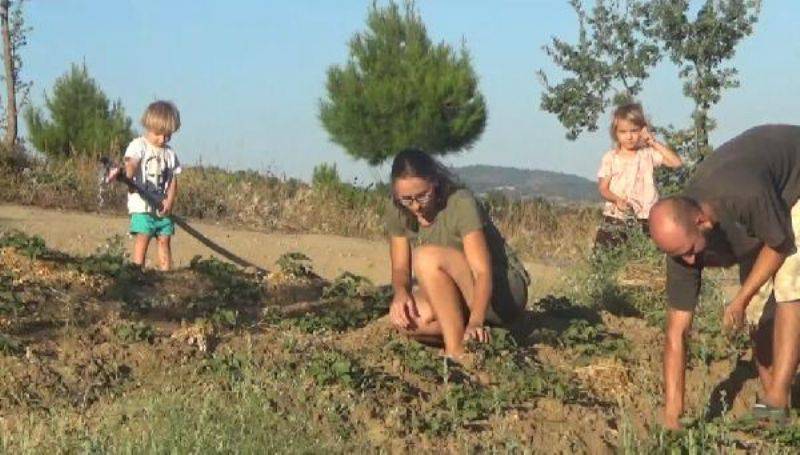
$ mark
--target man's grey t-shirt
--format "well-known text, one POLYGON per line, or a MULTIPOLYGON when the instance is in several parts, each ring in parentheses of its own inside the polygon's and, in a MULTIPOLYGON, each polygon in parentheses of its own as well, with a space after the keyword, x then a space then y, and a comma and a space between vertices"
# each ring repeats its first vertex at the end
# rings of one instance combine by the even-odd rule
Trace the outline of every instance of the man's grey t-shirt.
POLYGON ((710 236, 708 246, 700 256, 695 266, 689 266, 675 258, 667 258, 667 292, 670 307, 689 310, 696 306, 702 268, 706 266, 726 266, 744 262, 765 244, 785 254, 794 252, 794 238, 791 221, 790 210, 800 197, 800 126, 782 125, 763 125, 748 130, 724 144, 699 165, 684 194, 697 201, 711 204, 719 220, 710 236))

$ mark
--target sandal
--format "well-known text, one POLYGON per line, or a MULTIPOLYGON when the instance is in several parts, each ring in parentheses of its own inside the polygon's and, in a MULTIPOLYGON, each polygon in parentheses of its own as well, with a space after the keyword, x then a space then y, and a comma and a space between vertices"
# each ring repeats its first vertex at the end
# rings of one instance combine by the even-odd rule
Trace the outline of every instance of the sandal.
POLYGON ((774 407, 757 401, 753 406, 751 412, 752 417, 758 420, 768 420, 773 423, 783 426, 787 424, 789 420, 789 409, 784 407, 774 407))

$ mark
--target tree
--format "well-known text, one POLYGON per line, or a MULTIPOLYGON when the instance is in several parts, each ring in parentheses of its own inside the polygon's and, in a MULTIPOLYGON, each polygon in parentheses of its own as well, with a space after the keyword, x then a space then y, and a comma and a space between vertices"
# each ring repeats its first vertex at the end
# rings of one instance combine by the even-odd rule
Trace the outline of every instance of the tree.
POLYGON ((569 139, 574 139, 585 130, 595 131, 599 117, 613 102, 636 96, 649 75, 648 71, 666 55, 678 68, 678 76, 684 80, 683 93, 694 101, 695 107, 689 128, 657 128, 666 138, 668 143, 683 157, 685 165, 679 171, 660 175, 659 182, 671 192, 680 187, 691 175, 695 166, 711 151, 708 138, 715 125, 709 114, 711 107, 720 101, 723 90, 739 86, 735 69, 726 64, 734 56, 736 45, 752 32, 760 6, 760 0, 704 0, 693 21, 689 20, 690 0, 597 0, 591 16, 584 13, 579 0, 569 0, 579 15, 579 44, 572 46, 554 37, 552 45, 545 47, 545 51, 559 67, 571 74, 556 86, 550 86, 544 73, 540 72, 545 88, 541 105, 544 110, 556 114, 565 128, 569 139), (615 85, 621 87, 613 97, 608 93, 615 85), (586 24, 591 28, 591 36, 587 33, 586 24))
POLYGON ((649 70, 662 58, 658 47, 652 39, 641 32, 638 15, 634 13, 639 7, 639 1, 598 1, 589 15, 579 0, 569 0, 570 4, 577 14, 579 23, 578 44, 572 45, 556 37, 544 49, 545 53, 569 75, 554 87, 550 85, 547 75, 541 69, 538 74, 545 88, 541 98, 541 109, 556 115, 567 131, 567 139, 574 140, 584 131, 596 131, 599 117, 612 104, 617 105, 633 99, 641 91, 643 82, 649 77, 649 70))
POLYGON ((12 8, 11 0, 0 0, 0 32, 3 42, 4 77, 6 85, 5 130, 4 144, 9 151, 16 145, 18 133, 17 121, 18 117, 18 108, 26 101, 30 84, 21 80, 20 73, 22 66, 22 61, 18 52, 27 42, 26 35, 31 29, 25 26, 24 17, 22 8, 23 0, 18 0, 12 8))
POLYGON ((643 29, 646 34, 659 41, 673 63, 679 67, 679 76, 684 80, 683 93, 694 101, 695 107, 692 115, 693 145, 694 158, 699 161, 712 151, 709 145, 709 134, 716 124, 709 114, 712 106, 720 101, 723 90, 738 87, 740 82, 736 79, 737 70, 725 64, 735 55, 736 45, 744 38, 752 33, 760 7, 760 0, 707 0, 698 11, 693 22, 687 16, 691 5, 688 0, 653 0, 642 10, 644 18, 643 29))
POLYGON ((477 87, 477 78, 471 66, 470 59, 463 43, 458 52, 444 43, 432 44, 413 2, 406 2, 404 12, 393 0, 384 8, 378 8, 374 2, 368 13, 367 30, 354 36, 349 43, 350 57, 344 66, 331 66, 327 73, 327 98, 320 101, 320 118, 332 141, 340 145, 353 157, 366 160, 371 165, 380 164, 404 148, 415 147, 436 154, 455 152, 471 147, 483 131, 486 123, 486 104, 477 87))
POLYGON ((24 116, 28 129, 31 143, 41 152, 53 158, 67 157, 77 153, 86 154, 104 152, 121 147, 132 139, 131 120, 126 116, 120 101, 111 103, 96 83, 89 75, 86 66, 73 64, 69 72, 57 79, 54 85, 52 97, 45 96, 45 103, 51 118, 46 120, 40 108, 30 107, 24 111, 24 116))

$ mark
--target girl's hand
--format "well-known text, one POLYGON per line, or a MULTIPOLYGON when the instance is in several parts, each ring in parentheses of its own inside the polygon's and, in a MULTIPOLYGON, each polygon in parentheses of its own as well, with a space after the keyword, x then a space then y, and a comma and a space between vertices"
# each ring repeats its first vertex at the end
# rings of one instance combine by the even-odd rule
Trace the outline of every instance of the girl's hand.
POLYGON ((651 147, 655 146, 656 142, 655 138, 649 130, 650 129, 646 126, 641 129, 640 136, 641 141, 647 146, 651 147))
POLYGON ((489 329, 482 324, 479 324, 470 322, 467 326, 464 335, 464 341, 467 341, 471 339, 474 339, 482 343, 486 343, 491 341, 491 335, 489 329))
POLYGON ((614 203, 618 210, 622 212, 627 212, 630 206, 626 198, 618 198, 614 203))
POLYGON ((390 306, 390 319, 393 325, 399 329, 407 329, 412 327, 413 319, 420 317, 417 307, 412 295, 406 292, 401 293, 396 293, 390 306))

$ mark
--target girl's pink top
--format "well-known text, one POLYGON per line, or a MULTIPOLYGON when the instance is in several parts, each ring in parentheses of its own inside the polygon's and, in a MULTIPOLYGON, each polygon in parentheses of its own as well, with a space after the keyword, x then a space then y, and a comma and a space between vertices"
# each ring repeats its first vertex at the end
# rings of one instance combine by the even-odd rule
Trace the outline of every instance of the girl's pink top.
MULTIPOLYGON (((597 176, 601 178, 610 179, 609 187, 611 192, 628 200, 638 219, 647 219, 651 208, 658 200, 659 195, 655 185, 654 169, 663 164, 663 156, 653 148, 647 147, 638 150, 633 157, 622 156, 615 148, 604 154, 597 176)), ((613 202, 606 201, 602 214, 623 220, 627 215, 620 211, 613 202)))

